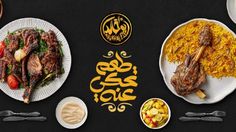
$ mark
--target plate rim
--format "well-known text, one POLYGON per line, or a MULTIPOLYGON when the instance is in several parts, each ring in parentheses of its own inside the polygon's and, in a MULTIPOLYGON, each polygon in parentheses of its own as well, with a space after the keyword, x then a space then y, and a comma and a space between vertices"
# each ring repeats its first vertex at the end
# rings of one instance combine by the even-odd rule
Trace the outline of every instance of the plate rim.
POLYGON ((224 96, 223 96, 219 98, 214 101, 208 102, 204 101, 206 102, 199 102, 188 100, 186 97, 178 95, 177 93, 171 90, 167 84, 168 84, 166 78, 166 76, 165 76, 162 64, 163 59, 165 59, 164 52, 163 54, 164 47, 166 43, 166 42, 172 35, 176 30, 185 25, 193 21, 200 20, 208 21, 209 22, 213 22, 218 24, 222 26, 228 30, 230 32, 236 37, 236 35, 228 26, 221 22, 217 20, 205 18, 195 18, 191 19, 180 24, 173 29, 166 38, 163 42, 162 45, 160 54, 159 59, 159 68, 161 73, 166 86, 169 90, 172 93, 176 96, 184 100, 189 103, 198 105, 205 104, 205 105, 208 104, 213 104, 217 103, 221 101, 229 95, 235 91, 236 87, 236 86, 224 96))
MULTIPOLYGON (((64 79, 60 87, 55 90, 55 91, 40 99, 36 100, 32 100, 31 103, 33 103, 41 101, 46 99, 50 97, 54 94, 61 88, 68 78, 69 75, 71 70, 72 64, 72 57, 70 47, 68 42, 66 38, 62 32, 53 24, 45 20, 40 18, 30 17, 22 17, 24 18, 19 18, 9 22, 2 27, 1 26, 0 31, 4 29, 5 28, 10 25, 18 22, 19 21, 33 20, 37 21, 41 21, 49 25, 59 32, 64 40, 68 46, 68 49, 70 50, 67 51, 70 59, 69 64, 68 70, 68 74, 65 77, 65 81, 64 79)), ((10 94, 0 88, 1 91, 9 97, 15 100, 22 102, 24 100, 13 96, 10 96, 10 94)), ((23 27, 18 27, 21 28, 23 27)), ((36 27, 31 27, 34 28, 36 27)), ((22 89, 17 89, 20 90, 22 89)))
MULTIPOLYGON (((226 6, 228 15, 233 22, 234 23, 236 24, 236 18, 234 18, 232 14, 232 10, 230 4, 230 2, 233 0, 226 0, 226 6)), ((236 2, 235 0, 234 1, 236 2)))

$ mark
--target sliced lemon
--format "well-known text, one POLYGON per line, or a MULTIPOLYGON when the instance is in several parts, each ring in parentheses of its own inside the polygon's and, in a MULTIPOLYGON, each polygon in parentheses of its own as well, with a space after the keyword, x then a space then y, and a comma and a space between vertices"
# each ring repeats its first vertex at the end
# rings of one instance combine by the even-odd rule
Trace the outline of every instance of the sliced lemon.
POLYGON ((155 115, 158 114, 158 109, 154 108, 153 107, 150 111, 151 115, 155 115))
POLYGON ((157 114, 155 117, 155 120, 159 122, 160 121, 163 119, 161 114, 157 114))

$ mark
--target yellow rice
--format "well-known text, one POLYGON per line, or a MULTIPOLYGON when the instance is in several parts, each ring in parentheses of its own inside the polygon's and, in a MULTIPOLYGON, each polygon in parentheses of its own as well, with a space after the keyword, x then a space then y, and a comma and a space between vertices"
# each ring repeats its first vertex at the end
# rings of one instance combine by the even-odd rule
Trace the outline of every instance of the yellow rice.
POLYGON ((196 51, 200 47, 198 43, 199 31, 200 33, 201 28, 207 24, 209 25, 212 31, 213 37, 212 45, 211 46, 207 46, 200 59, 200 63, 204 70, 207 74, 217 78, 226 77, 233 76, 231 77, 236 77, 236 43, 236 39, 234 35, 227 29, 216 23, 203 20, 195 20, 181 27, 174 32, 166 42, 164 49, 164 53, 166 56, 168 61, 176 63, 177 62, 183 62, 185 58, 187 53, 191 54, 196 51))

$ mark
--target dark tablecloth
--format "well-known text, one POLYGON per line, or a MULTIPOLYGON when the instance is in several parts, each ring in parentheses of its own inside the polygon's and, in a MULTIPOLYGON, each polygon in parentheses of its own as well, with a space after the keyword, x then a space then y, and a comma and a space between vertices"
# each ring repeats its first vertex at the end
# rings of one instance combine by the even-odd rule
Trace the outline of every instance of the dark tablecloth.
POLYGON ((139 109, 142 103, 147 99, 153 97, 160 97, 167 101, 171 108, 172 112, 172 116, 168 125, 164 128, 156 131, 171 132, 179 131, 204 132, 234 132, 236 129, 235 121, 236 117, 236 97, 234 92, 218 103, 209 105, 196 105, 190 104, 174 95, 169 91, 164 82, 158 66, 160 50, 164 40, 174 27, 193 18, 205 18, 214 19, 223 22, 231 29, 236 32, 236 26, 230 19, 227 12, 225 0, 144 0, 140 1, 134 0, 4 0, 4 15, 0 22, 0 27, 16 19, 26 17, 31 17, 40 18, 50 22, 60 29, 67 39, 72 53, 72 67, 68 78, 60 90, 45 100, 27 105, 15 100, 0 92, 0 110, 10 109, 16 111, 39 111, 49 119, 45 122, 26 122, 8 123, 0 122, 0 132, 52 132, 69 131, 58 124, 55 115, 55 109, 59 101, 65 97, 70 96, 76 96, 84 100, 88 107, 89 111, 89 115, 86 123, 74 131, 89 132, 128 132, 143 132, 151 130, 144 126, 139 117, 139 109), (108 52, 110 50, 125 50, 132 54, 132 62, 138 66, 138 81, 139 85, 136 89, 137 99, 132 103, 133 107, 128 108, 124 113, 109 113, 93 101, 93 95, 89 89, 89 82, 95 75, 95 67, 97 62, 101 59, 101 55, 108 52), (99 26, 103 18, 113 12, 118 12, 126 14, 130 20, 133 26, 133 31, 131 37, 126 43, 118 47, 106 43, 99 34, 99 26), (223 123, 212 123, 200 122, 184 123, 179 121, 178 117, 183 115, 188 111, 210 112, 214 110, 225 110, 227 113, 223 123))

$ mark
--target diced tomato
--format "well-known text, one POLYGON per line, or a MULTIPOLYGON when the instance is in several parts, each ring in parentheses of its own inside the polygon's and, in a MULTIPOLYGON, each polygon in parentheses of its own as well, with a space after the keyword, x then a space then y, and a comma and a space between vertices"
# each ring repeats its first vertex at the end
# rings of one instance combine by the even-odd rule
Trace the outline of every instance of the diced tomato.
POLYGON ((9 86, 12 90, 14 90, 18 89, 19 83, 15 76, 13 75, 9 75, 7 78, 7 82, 9 86))
POLYGON ((6 46, 4 41, 1 41, 0 44, 0 58, 2 58, 4 54, 4 50, 6 46))
POLYGON ((146 118, 150 118, 146 113, 145 114, 146 118))
POLYGON ((158 126, 158 123, 156 122, 152 122, 153 126, 156 127, 158 126))

